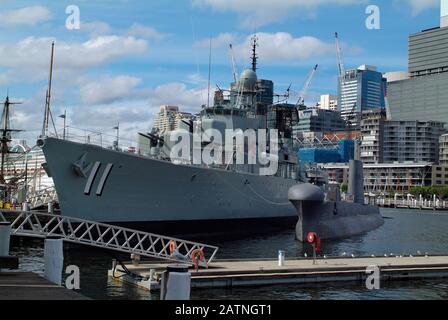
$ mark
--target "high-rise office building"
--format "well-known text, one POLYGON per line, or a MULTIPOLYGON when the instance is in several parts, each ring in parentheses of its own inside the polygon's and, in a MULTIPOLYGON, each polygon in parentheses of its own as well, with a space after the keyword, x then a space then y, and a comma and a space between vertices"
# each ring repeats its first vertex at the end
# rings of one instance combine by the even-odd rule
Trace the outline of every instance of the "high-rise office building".
POLYGON ((190 113, 180 112, 179 107, 175 106, 161 105, 159 113, 156 114, 152 131, 162 134, 168 132, 176 130, 181 128, 185 130, 182 120, 187 120, 192 118, 192 115, 190 113))
POLYGON ((320 101, 318 105, 319 108, 322 109, 336 111, 338 110, 338 97, 333 95, 327 94, 325 95, 321 95, 320 97, 320 101))
POLYGON ((445 134, 441 136, 439 140, 439 164, 446 166, 448 166, 448 134, 445 134))
POLYGON ((425 30, 409 36, 409 49, 408 68, 409 78, 396 81, 388 82, 388 100, 392 118, 398 120, 414 120, 431 121, 436 120, 448 123, 448 12, 448 1, 441 0, 441 12, 440 27, 425 30))
POLYGON ((382 109, 377 110, 366 111, 363 115, 361 123, 361 133, 362 135, 360 149, 360 156, 363 163, 367 164, 382 163, 384 160, 383 152, 384 134, 384 127, 386 120, 386 112, 382 109))
POLYGON ((303 110, 299 111, 299 122, 296 128, 296 132, 324 132, 341 131, 346 129, 346 123, 341 117, 339 112, 330 110, 326 110, 317 108, 310 108, 303 110))
POLYGON ((351 127, 359 127, 360 121, 360 114, 365 111, 375 109, 385 109, 385 95, 387 82, 381 73, 377 71, 376 67, 363 65, 356 69, 347 70, 339 83, 338 108, 343 118, 349 123, 351 127))
POLYGON ((386 163, 424 162, 433 163, 439 162, 439 139, 441 135, 445 133, 444 123, 433 121, 414 121, 386 120, 386 115, 384 111, 373 111, 363 112, 363 119, 361 122, 362 138, 361 151, 361 159, 365 164, 386 163))
POLYGON ((442 28, 448 26, 448 1, 446 0, 441 0, 441 15, 440 24, 442 28))

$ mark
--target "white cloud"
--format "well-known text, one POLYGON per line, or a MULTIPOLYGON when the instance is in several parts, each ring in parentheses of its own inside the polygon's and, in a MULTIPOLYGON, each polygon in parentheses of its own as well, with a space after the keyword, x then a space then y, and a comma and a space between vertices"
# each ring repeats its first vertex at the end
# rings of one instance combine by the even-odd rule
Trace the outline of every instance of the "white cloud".
MULTIPOLYGON (((138 55, 147 51, 148 45, 146 41, 132 37, 122 37, 113 35, 109 36, 99 36, 82 43, 76 42, 55 41, 55 68, 66 69, 83 69, 97 66, 109 62, 114 59, 130 55, 138 55)), ((36 69, 47 70, 48 68, 51 44, 54 39, 50 38, 41 38, 29 37, 14 44, 0 44, 0 67, 34 70, 36 69)))
POLYGON ((121 100, 132 97, 135 92, 137 86, 142 82, 139 78, 128 76, 118 76, 113 78, 108 78, 97 81, 93 81, 85 84, 80 87, 80 93, 82 102, 86 104, 106 104, 121 100))
MULTIPOLYGON (((135 139, 137 132, 144 132, 150 129, 153 123, 154 116, 161 104, 178 105, 182 111, 195 113, 199 111, 205 91, 204 89, 196 88, 188 88, 184 83, 167 83, 151 88, 147 88, 139 89, 140 79, 127 76, 119 76, 114 78, 98 80, 98 86, 95 86, 93 80, 89 86, 89 89, 94 89, 101 88, 101 98, 97 92, 95 96, 89 95, 90 101, 83 101, 85 104, 78 105, 68 110, 69 116, 69 122, 71 126, 105 132, 113 135, 112 127, 119 121, 121 136, 130 139, 135 139), (120 94, 106 91, 108 90, 121 90, 120 94)), ((62 110, 58 110, 54 113, 62 112, 62 110)))
MULTIPOLYGON (((291 34, 283 32, 278 32, 276 33, 257 33, 259 47, 258 52, 259 56, 265 61, 305 61, 312 57, 334 54, 335 48, 333 43, 327 43, 314 37, 306 36, 295 38, 291 34)), ((242 44, 238 44, 234 46, 237 57, 244 60, 248 55, 248 51, 251 45, 251 40, 252 36, 248 36, 242 44)))
MULTIPOLYGON (((307 36, 295 37, 289 33, 284 32, 270 33, 265 33, 261 32, 256 34, 258 41, 257 54, 265 62, 283 63, 285 62, 289 63, 309 61, 312 57, 314 59, 313 64, 317 61, 315 57, 335 56, 335 46, 334 41, 327 42, 311 36, 307 36)), ((233 35, 228 33, 223 33, 216 37, 217 41, 213 42, 213 47, 220 48, 228 47, 229 43, 233 42, 234 53, 236 60, 247 60, 251 51, 253 34, 243 38, 237 35, 233 35), (238 42, 235 42, 239 39, 243 39, 238 42)), ((345 55, 359 55, 365 51, 362 48, 357 46, 340 43, 345 55)), ((203 39, 196 42, 194 46, 209 47, 209 39, 203 39)), ((197 73, 189 76, 188 82, 198 84, 200 79, 197 73)))
POLYGON ((91 22, 81 23, 80 28, 80 30, 88 33, 93 37, 103 35, 110 34, 112 30, 109 24, 105 22, 101 21, 93 21, 91 22))
POLYGON ((10 83, 12 82, 10 81, 12 76, 13 76, 11 72, 2 72, 4 73, 0 73, 0 85, 4 85, 10 83))
POLYGON ((194 88, 188 88, 185 84, 176 82, 160 85, 153 89, 149 90, 148 94, 150 106, 157 107, 163 104, 174 105, 179 106, 182 111, 189 112, 198 112, 203 101, 202 100, 204 96, 206 89, 194 88))
POLYGON ((100 79, 90 79, 87 83, 84 79, 84 83, 80 85, 80 91, 81 101, 86 105, 107 105, 122 101, 137 101, 142 99, 146 99, 147 103, 152 106, 157 107, 163 104, 176 105, 192 111, 198 111, 202 101, 201 101, 205 89, 194 88, 190 89, 184 83, 176 82, 164 84, 151 88, 138 87, 144 82, 139 78, 127 75, 121 75, 113 77, 107 77, 100 79))
POLYGON ((257 27, 281 20, 291 15, 303 15, 305 11, 309 11, 324 5, 346 5, 361 4, 367 2, 364 0, 283 0, 279 1, 267 0, 192 0, 194 5, 204 7, 210 7, 218 11, 224 12, 229 11, 235 12, 239 14, 242 20, 244 26, 252 28, 257 27))
POLYGON ((32 6, 26 7, 20 9, 4 11, 0 11, 0 26, 6 26, 10 27, 17 26, 34 26, 42 22, 48 21, 51 17, 51 13, 49 9, 43 6, 32 6))
POLYGON ((145 100, 126 102, 118 102, 111 105, 101 105, 93 107, 79 106, 75 106, 68 111, 69 134, 76 135, 85 136, 85 129, 95 132, 101 133, 101 135, 95 134, 91 134, 91 141, 94 143, 102 142, 103 146, 111 145, 115 139, 116 132, 113 128, 120 122, 120 145, 125 145, 130 146, 135 144, 138 132, 147 132, 153 123, 153 117, 155 110, 151 110, 148 106, 145 100))
MULTIPOLYGON (((213 38, 212 39, 212 48, 219 48, 224 46, 228 46, 236 40, 236 36, 234 34, 228 33, 222 33, 217 36, 213 38)), ((197 41, 194 44, 195 47, 202 48, 209 48, 210 44, 210 39, 205 39, 197 41)))
MULTIPOLYGON (((102 137, 104 144, 111 143, 114 137, 113 127, 120 121, 120 138, 123 144, 129 143, 123 139, 135 140, 138 132, 146 132, 152 127, 154 116, 161 104, 178 105, 182 111, 196 113, 200 111, 203 98, 206 94, 206 89, 196 87, 190 88, 183 83, 169 83, 147 88, 139 88, 141 79, 125 75, 99 79, 90 79, 85 85, 81 85, 81 93, 84 97, 79 104, 62 100, 61 93, 55 92, 52 107, 52 111, 56 124, 57 129, 61 134, 62 128, 62 120, 57 117, 67 109, 69 130, 71 134, 85 135, 84 129, 103 133, 102 137)), ((32 98, 23 99, 15 97, 14 101, 23 101, 24 103, 13 110, 12 120, 15 127, 21 129, 26 128, 26 132, 18 134, 16 138, 28 139, 30 144, 34 145, 36 138, 40 133, 43 116, 43 108, 44 102, 42 90, 38 90, 32 98)), ((53 132, 52 126, 49 131, 53 132)))
POLYGON ((120 124, 120 127, 142 124, 150 125, 148 122, 151 112, 144 100, 129 102, 118 102, 111 105, 99 105, 94 107, 78 106, 71 110, 70 111, 71 116, 70 121, 74 127, 85 128, 94 128, 99 131, 106 131, 112 129, 119 120, 120 124))
POLYGON ((405 4, 411 8, 413 16, 415 16, 428 9, 438 8, 440 5, 440 0, 394 0, 396 3, 401 4, 405 4))
POLYGON ((134 23, 130 28, 128 32, 128 35, 137 37, 141 37, 147 39, 153 39, 158 40, 163 39, 166 35, 162 33, 151 27, 146 26, 136 23, 134 23))

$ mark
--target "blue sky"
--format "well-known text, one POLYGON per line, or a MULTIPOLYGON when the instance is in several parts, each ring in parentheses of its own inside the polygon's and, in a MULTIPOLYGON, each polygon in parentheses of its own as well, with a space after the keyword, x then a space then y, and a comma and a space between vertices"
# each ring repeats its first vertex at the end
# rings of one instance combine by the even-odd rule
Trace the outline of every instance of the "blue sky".
POLYGON ((334 32, 338 31, 342 40, 344 61, 347 68, 365 64, 377 65, 381 72, 407 70, 407 39, 409 34, 439 25, 439 0, 379 0, 375 1, 345 0, 178 0, 168 1, 118 0, 88 1, 78 0, 64 1, 0 0, 0 91, 4 96, 9 87, 11 97, 25 103, 14 108, 14 125, 27 130, 23 137, 32 138, 36 136, 41 125, 47 79, 51 40, 56 40, 53 112, 59 115, 67 107, 69 122, 73 127, 86 127, 112 133, 115 122, 120 121, 123 134, 131 138, 139 130, 146 130, 151 126, 153 116, 160 104, 175 104, 187 111, 198 111, 200 105, 206 102, 206 93, 208 66, 208 37, 213 36, 213 52, 212 83, 226 88, 233 78, 228 47, 229 42, 234 45, 238 71, 249 66, 250 49, 248 45, 251 35, 256 31, 260 39, 259 77, 274 80, 277 92, 282 93, 292 83, 292 91, 300 91, 306 76, 315 63, 320 66, 309 92, 307 102, 314 105, 321 93, 336 93, 337 66, 334 45, 334 32), (371 3, 380 8, 381 30, 368 30, 365 26, 366 8, 371 3), (69 30, 64 26, 68 16, 65 11, 68 5, 77 5, 80 10, 81 26, 80 30, 69 30))

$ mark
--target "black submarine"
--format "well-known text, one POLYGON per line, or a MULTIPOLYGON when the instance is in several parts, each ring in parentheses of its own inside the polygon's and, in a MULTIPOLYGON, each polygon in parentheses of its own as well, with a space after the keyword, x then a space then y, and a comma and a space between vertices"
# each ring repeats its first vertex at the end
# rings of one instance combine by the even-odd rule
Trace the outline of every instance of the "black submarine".
POLYGON ((311 232, 318 234, 319 238, 323 240, 347 238, 353 236, 362 234, 378 228, 384 224, 384 220, 380 212, 379 207, 367 204, 365 204, 364 197, 363 164, 360 160, 351 160, 349 166, 349 184, 348 193, 350 201, 341 201, 339 186, 329 187, 326 193, 322 187, 311 184, 299 184, 290 188, 288 194, 288 198, 296 208, 299 218, 296 227, 296 239, 302 242, 306 242, 308 233, 311 232))

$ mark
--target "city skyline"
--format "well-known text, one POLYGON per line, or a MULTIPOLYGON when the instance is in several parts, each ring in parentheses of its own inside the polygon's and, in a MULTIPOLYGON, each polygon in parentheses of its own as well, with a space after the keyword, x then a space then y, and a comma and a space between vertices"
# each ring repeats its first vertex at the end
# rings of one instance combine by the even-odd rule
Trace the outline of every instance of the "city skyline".
POLYGON ((233 78, 228 44, 233 43, 238 72, 248 67, 250 54, 249 41, 255 30, 259 39, 259 78, 274 80, 276 93, 283 93, 292 82, 292 92, 299 92, 313 64, 319 63, 319 69, 309 91, 307 103, 316 104, 320 94, 337 94, 337 71, 334 32, 339 31, 343 45, 343 55, 346 68, 355 68, 362 64, 376 65, 381 72, 407 70, 407 35, 439 25, 439 1, 365 1, 337 0, 315 1, 312 5, 305 1, 281 1, 273 6, 270 2, 236 1, 201 0, 177 2, 175 7, 160 1, 153 1, 149 4, 141 1, 103 1, 98 3, 61 1, 57 3, 30 1, 15 2, 2 0, 0 10, 2 38, 0 46, 0 89, 5 97, 8 89, 11 97, 25 103, 16 107, 13 116, 14 126, 29 131, 21 135, 29 139, 37 136, 42 119, 47 82, 51 41, 56 42, 52 109, 56 117, 67 108, 69 124, 113 132, 113 126, 120 121, 122 135, 134 137, 136 131, 149 129, 160 104, 178 105, 182 111, 197 112, 207 99, 208 54, 209 36, 213 38, 211 86, 228 87, 233 78), (380 30, 369 30, 365 27, 366 9, 370 3, 380 8, 381 26, 380 30), (70 4, 79 6, 81 24, 79 30, 68 30, 65 25, 68 15, 65 11, 70 4))

